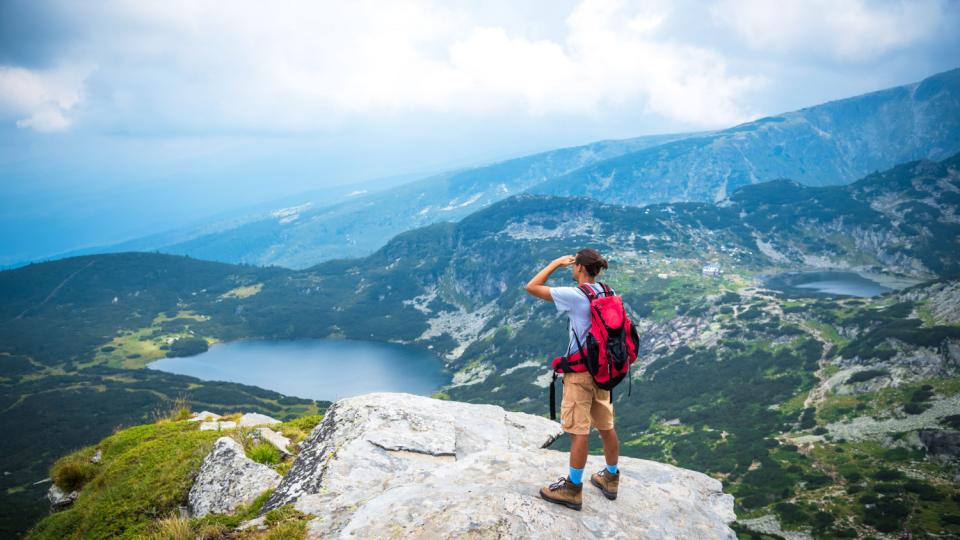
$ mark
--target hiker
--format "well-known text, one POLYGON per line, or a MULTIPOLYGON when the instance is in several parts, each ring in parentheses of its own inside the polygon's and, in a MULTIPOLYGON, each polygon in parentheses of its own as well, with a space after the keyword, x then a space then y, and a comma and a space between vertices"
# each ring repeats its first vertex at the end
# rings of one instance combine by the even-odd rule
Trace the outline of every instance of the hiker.
MULTIPOLYGON (((564 372, 562 383, 561 426, 571 439, 568 475, 540 490, 540 496, 546 500, 578 510, 582 509, 582 480, 588 454, 588 439, 591 426, 599 431, 603 444, 606 467, 591 476, 591 482, 610 500, 616 500, 620 476, 618 467, 619 443, 613 424, 614 414, 610 390, 600 390, 589 371, 564 372)), ((596 284, 596 278, 602 270, 608 268, 607 262, 595 249, 581 249, 575 256, 562 256, 551 262, 529 281, 525 291, 536 297, 555 304, 558 311, 568 313, 570 337, 565 359, 581 351, 591 327, 591 300, 581 287, 586 286, 593 290, 596 297, 613 295, 612 290, 602 284, 596 284), (571 277, 579 286, 550 287, 544 284, 557 268, 572 266, 571 277)))

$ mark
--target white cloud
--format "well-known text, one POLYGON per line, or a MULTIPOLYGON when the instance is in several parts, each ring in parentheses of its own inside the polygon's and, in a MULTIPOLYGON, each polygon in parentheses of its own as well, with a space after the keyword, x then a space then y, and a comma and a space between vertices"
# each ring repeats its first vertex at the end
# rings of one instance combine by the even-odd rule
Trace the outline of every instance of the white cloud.
POLYGON ((77 66, 61 66, 47 70, 30 70, 18 67, 0 66, 0 115, 16 117, 16 126, 42 132, 64 131, 70 127, 71 121, 68 115, 82 100, 83 83, 90 69, 77 66))
POLYGON ((899 0, 888 2, 871 2, 864 0, 722 0, 712 8, 712 15, 720 25, 730 28, 752 48, 780 53, 811 53, 845 61, 862 61, 869 60, 893 50, 919 42, 934 36, 945 21, 944 13, 950 10, 944 0, 899 0))
POLYGON ((478 117, 572 115, 587 118, 652 115, 688 127, 719 127, 755 117, 751 98, 769 85, 761 74, 736 72, 723 51, 696 42, 696 36, 674 31, 696 16, 732 31, 752 47, 786 52, 807 46, 841 58, 864 59, 924 38, 941 7, 935 0, 872 5, 861 2, 725 0, 712 9, 699 5, 683 10, 663 0, 638 3, 613 0, 583 0, 570 11, 561 27, 538 32, 535 25, 520 25, 490 16, 475 4, 468 8, 439 0, 319 2, 237 0, 228 4, 198 0, 172 0, 162 3, 117 1, 81 5, 65 1, 55 9, 84 37, 67 45, 62 57, 81 60, 45 73, 14 67, 0 69, 0 106, 16 117, 18 126, 45 131, 65 130, 78 123, 94 130, 137 132, 334 132, 347 121, 424 112, 478 117), (77 66, 99 66, 95 72, 77 66))

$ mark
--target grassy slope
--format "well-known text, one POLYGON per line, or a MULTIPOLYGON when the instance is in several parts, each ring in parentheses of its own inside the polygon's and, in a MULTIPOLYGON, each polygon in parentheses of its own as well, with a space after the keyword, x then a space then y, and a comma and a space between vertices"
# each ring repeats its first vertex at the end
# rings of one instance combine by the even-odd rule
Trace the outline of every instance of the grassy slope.
MULTIPOLYGON (((80 495, 74 504, 41 520, 29 533, 29 539, 99 539, 151 537, 160 538, 193 538, 202 533, 206 539, 226 538, 229 531, 243 521, 256 515, 269 493, 264 494, 250 506, 242 507, 232 514, 185 520, 176 519, 177 508, 186 504, 188 492, 203 460, 219 437, 230 434, 237 436, 242 432, 198 431, 199 423, 165 418, 151 424, 143 424, 120 430, 97 443, 60 458, 51 468, 51 476, 66 492, 78 488, 80 495), (89 460, 98 449, 101 453, 101 463, 93 464, 89 460)), ((289 509, 279 509, 267 518, 272 530, 263 532, 252 531, 230 538, 301 538, 305 530, 302 519, 289 509)), ((274 428, 299 442, 322 417, 314 415, 294 419, 274 428)), ((278 457, 260 458, 283 472, 288 468, 292 457, 283 462, 278 457)), ((247 443, 248 454, 263 456, 258 447, 247 443)), ((176 418, 185 418, 189 411, 182 409, 174 412, 176 418)))

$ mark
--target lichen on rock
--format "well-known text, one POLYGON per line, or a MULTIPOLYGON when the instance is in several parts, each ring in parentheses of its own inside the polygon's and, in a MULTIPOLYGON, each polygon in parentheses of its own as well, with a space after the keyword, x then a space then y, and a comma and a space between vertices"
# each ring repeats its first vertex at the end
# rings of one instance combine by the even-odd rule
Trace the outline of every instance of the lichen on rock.
MULTIPOLYGON (((732 496, 723 493, 721 483, 703 474, 656 462, 620 457, 623 474, 620 497, 613 503, 587 485, 581 513, 540 500, 537 490, 567 471, 567 453, 546 448, 562 433, 559 424, 542 417, 507 411, 498 406, 461 403, 396 393, 374 393, 337 401, 303 444, 296 461, 260 512, 288 504, 315 517, 308 526, 308 538, 736 538, 729 526, 735 519, 732 496)), ((602 457, 591 457, 587 469, 602 468, 602 457)))
POLYGON ((279 484, 281 478, 279 474, 269 467, 255 462, 246 457, 242 446, 230 437, 221 437, 216 442, 213 449, 206 458, 189 493, 188 502, 191 514, 196 517, 201 517, 211 513, 230 513, 242 504, 249 504, 261 493, 279 484))

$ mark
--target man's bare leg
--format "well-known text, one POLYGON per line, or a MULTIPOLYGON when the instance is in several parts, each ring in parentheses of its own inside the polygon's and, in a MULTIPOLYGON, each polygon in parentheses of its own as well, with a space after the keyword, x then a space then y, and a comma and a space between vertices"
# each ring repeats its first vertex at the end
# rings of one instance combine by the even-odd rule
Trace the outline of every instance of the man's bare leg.
POLYGON ((571 439, 570 459, 569 460, 570 467, 577 469, 584 469, 587 460, 588 452, 588 446, 589 436, 587 435, 569 434, 571 439))
POLYGON ((600 434, 603 444, 605 460, 607 465, 614 465, 618 464, 619 450, 619 443, 617 435, 614 429, 612 428, 608 430, 598 430, 600 434))
POLYGON ((620 473, 618 465, 619 451, 619 443, 615 430, 611 428, 608 430, 598 430, 603 442, 606 467, 599 472, 591 475, 591 483, 599 488, 608 499, 612 500, 616 499, 619 486, 620 473))

